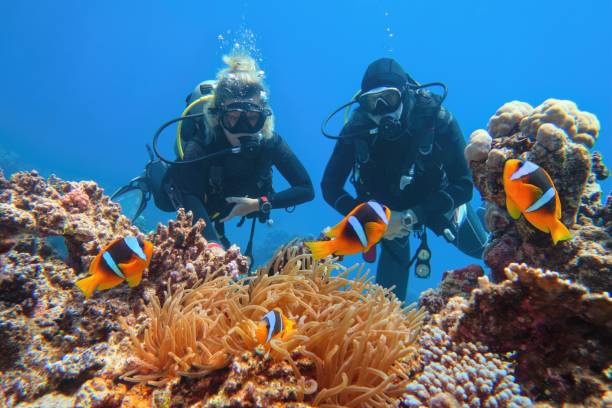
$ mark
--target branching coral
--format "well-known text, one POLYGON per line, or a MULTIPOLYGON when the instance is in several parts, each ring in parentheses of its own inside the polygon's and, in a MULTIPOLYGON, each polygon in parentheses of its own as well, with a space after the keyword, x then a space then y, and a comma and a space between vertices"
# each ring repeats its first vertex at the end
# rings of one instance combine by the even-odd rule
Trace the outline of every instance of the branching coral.
POLYGON ((522 395, 520 386, 515 383, 510 364, 502 360, 500 356, 491 353, 483 346, 476 343, 453 343, 449 335, 436 326, 426 326, 419 341, 419 350, 421 371, 407 387, 407 393, 400 406, 417 408, 433 406, 438 398, 447 401, 440 401, 438 406, 497 407, 529 407, 534 405, 530 399, 522 395))
POLYGON ((592 294, 585 287, 564 280, 556 273, 529 268, 525 265, 512 264, 506 270, 508 280, 500 284, 490 284, 486 278, 481 278, 481 288, 474 291, 469 306, 455 329, 458 339, 483 342, 496 352, 516 352, 517 378, 534 398, 564 402, 583 403, 590 397, 600 398, 606 389, 607 380, 604 372, 612 363, 612 299, 606 294, 592 294))
POLYGON ((491 236, 482 258, 492 270, 494 281, 504 280, 504 269, 510 262, 523 262, 559 271, 564 276, 576 280, 596 291, 612 291, 612 259, 610 255, 612 246, 609 231, 612 226, 612 216, 601 203, 601 190, 596 180, 606 178, 607 171, 596 151, 591 157, 587 147, 592 147, 599 133, 599 123, 591 113, 579 111, 574 102, 550 99, 534 109, 525 103, 514 101, 501 107, 488 123, 492 146, 487 150, 485 130, 477 130, 466 149, 475 184, 487 204, 486 217, 491 236), (522 218, 515 221, 510 218, 505 207, 505 195, 502 180, 503 163, 510 158, 527 159, 544 168, 553 180, 561 202, 562 212, 562 221, 572 232, 573 240, 553 245, 549 235, 538 231, 522 218))
POLYGON ((309 397, 316 406, 344 405, 349 406, 388 406, 400 397, 408 380, 407 374, 414 364, 414 347, 424 313, 403 306, 389 291, 371 283, 363 277, 351 280, 346 277, 350 271, 332 262, 314 263, 310 255, 302 255, 290 260, 279 274, 268 275, 268 269, 262 269, 256 278, 249 278, 236 283, 227 278, 212 279, 192 289, 181 290, 167 298, 163 306, 153 302, 148 308, 149 322, 143 336, 132 335, 132 348, 140 361, 131 378, 138 381, 152 381, 156 384, 178 375, 203 376, 258 348, 255 333, 257 322, 267 311, 277 307, 297 323, 295 333, 287 338, 271 340, 270 354, 275 360, 288 362, 301 383, 297 399, 303 399, 308 377, 315 381, 317 392, 309 397), (315 364, 311 370, 300 370, 299 358, 309 359, 315 364), (331 271, 340 269, 339 276, 331 276, 331 271))
POLYGON ((247 273, 248 267, 248 261, 246 257, 242 256, 238 247, 233 246, 226 251, 224 255, 218 255, 207 248, 207 242, 202 233, 205 224, 201 218, 194 225, 192 213, 179 209, 176 219, 169 221, 168 226, 159 224, 156 232, 149 234, 148 239, 155 245, 155 250, 146 278, 153 283, 159 297, 163 297, 163 291, 169 284, 171 291, 176 291, 179 286, 193 287, 197 282, 205 279, 209 280, 221 276, 236 276, 247 273))

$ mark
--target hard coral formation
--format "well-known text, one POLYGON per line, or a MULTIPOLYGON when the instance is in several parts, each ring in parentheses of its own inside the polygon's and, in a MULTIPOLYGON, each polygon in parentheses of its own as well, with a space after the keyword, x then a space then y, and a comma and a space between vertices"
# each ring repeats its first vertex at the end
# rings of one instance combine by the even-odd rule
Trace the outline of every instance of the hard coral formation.
POLYGON ((455 343, 447 333, 435 326, 426 326, 419 340, 420 371, 406 388, 406 394, 401 404, 402 407, 424 408, 433 406, 450 407, 456 406, 473 407, 533 407, 532 401, 522 394, 520 386, 516 383, 512 374, 512 366, 497 355, 488 351, 487 348, 477 343, 455 343))
POLYGON ((609 209, 601 204, 602 192, 596 180, 606 178, 607 172, 598 153, 591 155, 585 146, 592 147, 598 137, 599 123, 592 114, 580 111, 573 102, 550 99, 534 109, 522 102, 514 101, 501 107, 489 122, 489 132, 492 137, 490 150, 485 155, 486 147, 479 140, 486 139, 482 129, 473 133, 474 140, 466 149, 475 184, 487 204, 486 220, 491 236, 483 257, 487 265, 491 268, 494 281, 504 280, 504 268, 512 262, 522 262, 556 270, 564 276, 578 281, 596 291, 612 291, 612 240, 610 236, 612 221, 609 209), (504 163, 508 158, 517 158, 534 162, 546 170, 553 180, 561 201, 563 223, 570 228, 574 240, 553 245, 549 235, 538 231, 522 218, 515 221, 506 212, 502 175, 504 163))
POLYGON ((447 271, 443 273, 442 281, 438 287, 434 289, 428 289, 420 294, 418 303, 420 307, 424 308, 430 313, 434 314, 440 312, 451 297, 458 296, 469 298, 471 291, 478 287, 478 278, 484 276, 484 270, 478 264, 472 264, 463 268, 447 271))
POLYGON ((584 145, 587 147, 593 147, 599 133, 600 128, 600 124, 596 116, 588 112, 580 111, 574 102, 566 100, 549 99, 540 105, 523 117, 520 123, 520 131, 527 137, 534 137, 539 131, 542 124, 551 124, 558 128, 573 141, 584 145))
POLYGON ((171 291, 176 291, 179 286, 193 287, 198 281, 211 279, 221 276, 231 276, 235 279, 240 275, 246 274, 248 270, 248 259, 241 254, 237 246, 230 247, 222 256, 207 248, 208 243, 201 233, 205 225, 202 218, 193 224, 193 213, 178 209, 176 220, 170 220, 167 226, 159 224, 155 233, 151 233, 148 238, 154 245, 155 251, 145 277, 153 284, 158 296, 163 297, 163 292, 169 284, 171 291))
POLYGON ((123 369, 119 361, 116 336, 118 326, 114 316, 129 313, 129 307, 122 300, 93 300, 84 304, 70 288, 76 277, 73 270, 56 258, 44 259, 39 255, 13 250, 0 256, 1 275, 0 290, 0 368, 2 375, 0 386, 9 407, 20 401, 29 401, 53 390, 60 390, 66 393, 71 393, 87 380, 100 373, 123 369))
POLYGON ((506 270, 508 279, 500 284, 490 284, 486 278, 481 278, 481 288, 475 290, 468 306, 455 329, 456 339, 482 342, 496 352, 502 353, 515 352, 517 379, 534 399, 560 402, 584 403, 590 398, 602 398, 609 384, 604 372, 612 363, 612 301, 607 293, 593 295, 586 287, 561 279, 558 273, 529 268, 525 265, 512 264, 506 270))
POLYGON ((519 101, 512 101, 501 106, 490 119, 487 126, 488 132, 493 138, 505 137, 517 132, 523 118, 532 112, 533 107, 527 103, 519 101))
POLYGON ((138 229, 132 226, 128 219, 121 214, 120 206, 110 201, 103 191, 96 183, 87 181, 75 182, 67 182, 51 176, 48 181, 34 171, 16 173, 8 180, 0 175, 0 237, 6 240, 6 237, 24 234, 40 237, 49 236, 60 236, 65 239, 69 254, 68 263, 81 271, 101 249, 104 244, 119 236, 138 234, 138 229))
MULTIPOLYGON (((280 274, 268 275, 268 269, 261 269, 256 277, 235 282, 223 277, 211 280, 191 289, 182 289, 166 298, 163 306, 154 301, 148 308, 149 322, 141 336, 131 335, 136 367, 127 377, 133 380, 161 384, 178 376, 207 378, 216 375, 220 369, 236 362, 254 350, 262 350, 255 337, 256 324, 267 311, 277 307, 297 323, 295 333, 288 338, 271 340, 270 356, 277 362, 285 361, 294 373, 298 386, 292 399, 322 406, 337 404, 348 406, 388 406, 399 399, 408 380, 407 374, 414 363, 412 352, 424 314, 409 308, 404 310, 401 303, 389 291, 362 278, 351 280, 346 277, 350 271, 332 262, 314 263, 310 255, 303 255, 288 261, 280 274), (331 276, 331 271, 341 269, 339 276, 331 276), (317 393, 307 394, 315 386, 317 393), (299 362, 310 359, 308 364, 299 362)), ((262 374, 274 379, 273 373, 262 374)))

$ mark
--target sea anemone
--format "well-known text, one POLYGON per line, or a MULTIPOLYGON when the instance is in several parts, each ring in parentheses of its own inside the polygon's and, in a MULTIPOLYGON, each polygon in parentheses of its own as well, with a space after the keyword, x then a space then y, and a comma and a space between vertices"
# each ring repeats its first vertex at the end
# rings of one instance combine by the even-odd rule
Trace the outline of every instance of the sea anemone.
POLYGON ((361 269, 354 280, 347 277, 357 266, 346 268, 331 260, 315 263, 310 255, 304 253, 288 261, 280 273, 268 275, 269 270, 263 267, 256 276, 234 282, 225 276, 204 282, 191 289, 182 289, 167 295, 163 306, 155 299, 147 307, 148 323, 142 335, 131 334, 132 349, 138 360, 138 367, 126 375, 125 379, 159 385, 179 376, 204 376, 229 364, 232 360, 254 350, 263 350, 256 337, 257 322, 270 310, 278 308, 289 318, 297 322, 292 335, 271 339, 269 352, 272 359, 289 363, 302 384, 298 399, 303 399, 306 393, 316 406, 388 406, 399 401, 409 380, 408 375, 416 364, 416 344, 425 313, 411 306, 405 307, 390 291, 370 282, 361 269), (296 360, 300 356, 314 361, 314 369, 302 374, 296 360))

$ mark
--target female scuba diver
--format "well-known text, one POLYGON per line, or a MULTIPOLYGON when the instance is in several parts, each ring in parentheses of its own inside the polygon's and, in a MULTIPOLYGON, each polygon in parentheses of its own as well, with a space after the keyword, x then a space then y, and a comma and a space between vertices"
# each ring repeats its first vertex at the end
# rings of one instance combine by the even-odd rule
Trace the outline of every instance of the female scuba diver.
MULTIPOLYGON (((182 117, 169 122, 162 126, 154 138, 153 147, 159 160, 151 160, 144 175, 132 181, 125 189, 135 185, 146 193, 144 197, 152 195, 157 206, 164 211, 175 211, 181 207, 193 212, 194 220, 205 219, 206 225, 203 233, 212 249, 222 251, 230 246, 230 242, 225 235, 225 222, 241 216, 240 226, 246 218, 252 218, 251 232, 245 255, 251 256, 252 242, 256 220, 269 223, 270 210, 278 208, 289 208, 314 199, 314 192, 311 180, 303 165, 280 135, 274 131, 274 116, 268 102, 268 92, 256 63, 251 57, 244 55, 232 55, 222 58, 228 66, 219 72, 216 81, 204 81, 187 98, 187 108, 182 117), (179 158, 175 161, 163 158, 156 147, 158 136, 165 127, 174 122, 179 122, 176 151, 179 158), (272 185, 272 169, 274 165, 290 185, 286 190, 275 192, 272 185)), ((120 195, 125 191, 119 190, 113 197, 120 195)))

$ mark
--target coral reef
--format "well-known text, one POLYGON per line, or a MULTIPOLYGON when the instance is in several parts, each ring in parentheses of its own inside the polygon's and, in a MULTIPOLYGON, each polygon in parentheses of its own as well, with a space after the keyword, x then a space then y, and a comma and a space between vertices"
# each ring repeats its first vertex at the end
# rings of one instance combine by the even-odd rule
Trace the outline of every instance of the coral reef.
POLYGON ((451 407, 455 406, 480 407, 533 407, 532 401, 521 393, 521 387, 513 380, 511 364, 505 361, 499 356, 489 352, 485 347, 476 343, 454 343, 446 332, 436 326, 425 326, 419 341, 420 371, 406 388, 407 392, 400 406, 418 408, 432 406, 451 407))
POLYGON ((119 375, 122 367, 117 344, 118 325, 115 316, 129 313, 129 308, 124 300, 105 299, 82 302, 79 294, 71 289, 76 277, 72 269, 56 258, 44 259, 39 255, 18 251, 19 247, 0 255, 0 348, 3 352, 0 358, 1 388, 9 407, 20 401, 31 400, 53 390, 70 393, 88 379, 100 374, 119 375))
POLYGON ((504 268, 512 262, 522 262, 557 271, 565 277, 576 280, 595 291, 612 291, 612 240, 610 236, 612 221, 609 202, 602 206, 602 193, 597 181, 605 178, 609 174, 598 153, 590 154, 587 147, 592 147, 597 139, 599 131, 599 123, 594 115, 579 110, 573 102, 549 99, 535 109, 523 102, 514 101, 503 105, 489 121, 488 132, 482 129, 475 131, 465 152, 472 170, 475 185, 487 203, 486 222, 491 232, 491 238, 483 256, 486 264, 491 268, 494 281, 505 279, 504 268), (510 158, 527 159, 539 165, 549 173, 558 191, 562 208, 562 222, 569 227, 573 236, 572 240, 553 245, 549 235, 538 231, 522 218, 516 221, 511 219, 505 210, 505 195, 501 177, 505 160, 510 158), (485 141, 487 132, 491 137, 490 149, 485 141))
MULTIPOLYGON (((191 224, 191 215, 180 211, 177 221, 168 226, 161 226, 150 237, 161 250, 156 252, 155 264, 137 288, 131 289, 126 284, 98 294, 86 302, 74 284, 78 274, 101 248, 116 236, 139 233, 120 212, 119 207, 104 196, 102 191, 94 182, 66 182, 53 177, 46 181, 34 172, 14 174, 10 180, 0 177, 0 322, 0 371, 2 375, 0 394, 8 406, 28 403, 34 406, 71 406, 75 398, 79 401, 94 392, 84 391, 95 381, 95 390, 124 373, 129 341, 120 327, 119 316, 129 317, 137 328, 145 318, 143 301, 172 283, 169 278, 173 273, 183 275, 176 281, 187 284, 193 273, 200 280, 207 280, 207 274, 218 276, 246 270, 246 261, 235 247, 221 257, 214 257, 205 250, 206 243, 200 235, 202 223, 191 224), (47 244, 50 235, 65 240, 69 253, 66 260, 47 244)), ((150 407, 150 390, 139 386, 123 392, 114 384, 111 389, 125 398, 111 397, 108 401, 122 401, 125 407, 132 403, 150 407)), ((107 397, 94 396, 90 406, 96 406, 95 400, 105 401, 107 397)))
POLYGON ((138 229, 132 226, 128 219, 122 215, 119 205, 112 203, 97 184, 89 181, 75 182, 67 182, 51 176, 47 182, 36 171, 15 173, 8 181, 0 174, 0 238, 5 240, 9 237, 24 234, 38 237, 53 236, 61 236, 65 239, 69 255, 67 263, 81 271, 101 249, 102 245, 121 235, 138 235, 138 229))
POLYGON ((248 259, 240 254, 240 250, 237 246, 233 246, 226 251, 224 255, 219 255, 207 248, 207 242, 202 233, 205 224, 201 219, 194 223, 191 212, 186 213, 182 208, 178 210, 176 220, 169 221, 168 225, 158 225, 156 232, 149 234, 147 239, 152 242, 156 249, 151 261, 148 271, 145 276, 151 284, 146 286, 154 288, 158 296, 163 298, 163 292, 169 285, 172 292, 176 291, 179 286, 193 287, 198 281, 211 279, 221 276, 231 276, 235 279, 248 272, 248 259))
POLYGON ((558 273, 529 268, 525 265, 511 264, 505 271, 508 279, 500 284, 491 284, 486 277, 480 278, 481 288, 474 290, 468 306, 454 329, 456 339, 482 342, 496 352, 503 353, 514 352, 517 379, 533 399, 582 404, 590 398, 600 399, 610 385, 604 371, 612 365, 612 301, 607 293, 599 294, 590 293, 584 286, 561 279, 558 273))
MULTIPOLYGON (((131 333, 134 370, 127 373, 125 379, 159 385, 178 380, 177 376, 202 378, 206 381, 253 350, 263 350, 255 338, 256 323, 270 309, 278 307, 290 318, 297 322, 295 333, 287 338, 271 340, 269 353, 273 360, 288 363, 297 381, 295 400, 322 406, 337 404, 349 406, 389 406, 400 398, 409 379, 407 375, 414 363, 414 345, 424 315, 411 308, 402 309, 402 305, 389 291, 371 283, 362 277, 350 281, 346 276, 351 271, 331 262, 314 263, 310 255, 302 255, 288 261, 280 273, 268 276, 268 269, 262 268, 256 277, 234 282, 226 277, 215 278, 191 289, 180 290, 168 296, 162 306, 156 299, 147 307, 148 323, 142 334, 131 333), (342 271, 337 277, 329 275, 335 268, 342 271), (304 358, 310 363, 299 363, 304 358)), ((233 398, 227 395, 227 380, 224 380, 225 398, 233 398)), ((231 406, 227 399, 221 406, 231 406)), ((229 388, 244 390, 243 386, 229 388)), ((284 394, 276 402, 284 401, 284 394)))
POLYGON ((472 264, 463 268, 447 271, 443 273, 442 281, 438 287, 434 289, 428 289, 420 294, 418 305, 424 308, 431 314, 435 314, 441 311, 451 297, 458 296, 469 298, 471 291, 478 287, 478 278, 484 276, 484 270, 478 264, 472 264))

